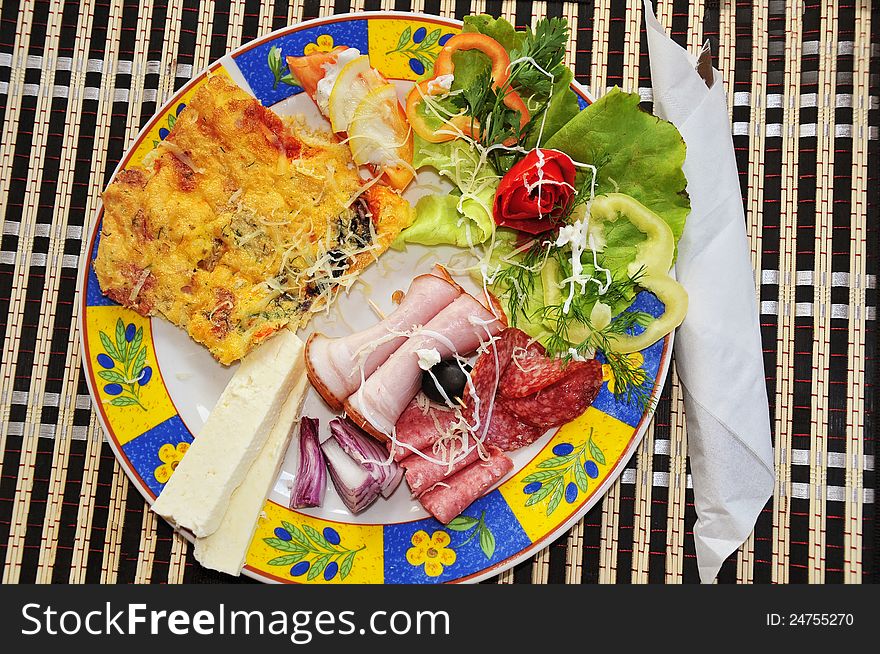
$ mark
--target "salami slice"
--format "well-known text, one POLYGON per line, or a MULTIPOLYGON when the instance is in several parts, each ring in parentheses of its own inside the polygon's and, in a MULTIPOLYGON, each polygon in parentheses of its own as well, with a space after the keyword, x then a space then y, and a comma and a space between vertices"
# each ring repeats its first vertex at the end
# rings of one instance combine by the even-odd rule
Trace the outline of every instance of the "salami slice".
POLYGON ((548 358, 543 347, 536 341, 520 348, 515 348, 512 355, 512 362, 507 368, 498 388, 498 395, 509 398, 516 398, 529 396, 557 382, 565 376, 568 365, 558 358, 548 358))
POLYGON ((477 403, 474 396, 479 400, 479 423, 478 438, 483 434, 489 409, 493 405, 497 387, 509 366, 514 348, 528 342, 529 338, 526 334, 517 329, 507 328, 477 359, 471 373, 471 379, 473 383, 473 390, 470 384, 466 386, 464 397, 468 417, 472 424, 476 424, 475 409, 477 403))
POLYGON ((582 414, 590 405, 598 393, 602 383, 602 373, 601 364, 595 360, 588 361, 572 361, 565 369, 564 377, 539 391, 528 396, 515 398, 503 397, 496 398, 496 404, 520 420, 528 424, 545 429, 567 423, 582 414))
MULTIPOLYGON (((396 424, 396 437, 397 441, 411 446, 419 451, 430 452, 432 446, 449 427, 457 420, 454 411, 429 403, 421 392, 410 403, 404 411, 396 424), (427 412, 421 407, 428 406, 427 412)), ((395 446, 394 460, 399 462, 412 454, 412 450, 405 447, 395 446)), ((393 442, 389 441, 387 445, 390 451, 393 442)))
POLYGON ((482 496, 505 475, 512 469, 513 463, 500 449, 489 446, 489 461, 478 460, 423 494, 419 499, 422 504, 440 523, 447 524, 474 501, 482 496))
POLYGON ((498 447, 504 451, 511 451, 530 444, 539 438, 547 430, 542 427, 537 427, 522 421, 504 408, 497 398, 496 400, 485 442, 498 447))
MULTIPOLYGON (((405 478, 410 487, 413 496, 418 497, 433 487, 439 482, 453 475, 479 459, 479 453, 477 448, 473 448, 467 455, 454 463, 451 468, 447 465, 440 465, 416 455, 406 457, 400 464, 406 469, 405 478)), ((431 455, 430 450, 426 454, 431 455)))

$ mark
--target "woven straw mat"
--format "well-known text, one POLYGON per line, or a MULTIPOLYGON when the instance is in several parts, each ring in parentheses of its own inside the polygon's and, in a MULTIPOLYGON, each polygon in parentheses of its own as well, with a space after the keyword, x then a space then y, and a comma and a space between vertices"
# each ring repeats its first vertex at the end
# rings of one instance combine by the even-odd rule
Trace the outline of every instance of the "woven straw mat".
MULTIPOLYGON (((640 1, 557 2, 438 0, 183 1, 168 6, 157 1, 4 2, 0 14, 0 359, 0 558, 3 582, 211 582, 232 580, 198 567, 186 542, 153 514, 118 465, 95 417, 81 367, 77 329, 77 268, 84 254, 84 236, 104 185, 139 129, 177 88, 225 52, 272 30, 315 16, 380 9, 409 10, 457 17, 478 12, 500 15, 522 27, 544 16, 565 16, 573 28, 567 56, 579 81, 598 96, 614 84, 639 93, 650 108, 650 74, 640 1)), ((878 231, 878 74, 880 70, 880 16, 867 1, 674 2, 656 2, 657 17, 678 42, 695 53, 707 39, 726 84, 761 316, 766 376, 774 431, 777 485, 750 538, 724 565, 718 582, 857 582, 875 580, 875 446, 874 423, 878 231)), ((692 530, 695 522, 681 390, 673 368, 651 427, 635 456, 601 502, 553 545, 488 583, 698 582, 692 530)))

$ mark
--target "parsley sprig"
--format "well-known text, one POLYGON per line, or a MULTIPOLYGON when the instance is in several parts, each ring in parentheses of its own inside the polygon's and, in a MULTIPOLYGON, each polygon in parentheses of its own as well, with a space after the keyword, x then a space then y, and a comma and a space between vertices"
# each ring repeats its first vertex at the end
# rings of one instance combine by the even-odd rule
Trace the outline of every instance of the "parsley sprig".
POLYGON ((525 95, 545 97, 551 94, 553 81, 559 78, 565 70, 564 58, 569 35, 569 31, 566 18, 550 18, 537 21, 534 32, 527 31, 521 47, 510 53, 513 64, 510 71, 515 87, 518 91, 526 91, 525 95), (544 71, 553 77, 548 77, 544 71))
MULTIPOLYGON (((538 20, 534 31, 527 30, 520 46, 510 53, 511 63, 508 80, 494 89, 491 71, 488 67, 477 75, 476 80, 451 100, 453 105, 479 124, 479 141, 485 147, 501 144, 512 138, 518 143, 524 143, 534 131, 540 129, 541 120, 551 100, 553 83, 565 70, 565 47, 569 37, 568 22, 561 17, 538 20), (520 127, 520 114, 503 103, 510 91, 516 91, 530 106, 530 120, 525 126, 520 127)), ((496 150, 491 153, 489 158, 496 172, 502 175, 512 166, 516 158, 509 153, 496 150)))

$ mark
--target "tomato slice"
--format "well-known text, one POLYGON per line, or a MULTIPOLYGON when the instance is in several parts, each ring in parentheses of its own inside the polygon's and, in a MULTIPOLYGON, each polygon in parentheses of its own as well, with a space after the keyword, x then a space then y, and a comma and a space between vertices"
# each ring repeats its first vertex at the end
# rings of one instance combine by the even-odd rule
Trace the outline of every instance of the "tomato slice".
POLYGON ((345 46, 338 46, 328 52, 318 51, 311 54, 298 57, 288 56, 286 60, 291 73, 296 79, 298 83, 314 101, 316 95, 318 82, 324 77, 326 72, 323 67, 326 64, 335 62, 340 52, 348 48, 345 46))

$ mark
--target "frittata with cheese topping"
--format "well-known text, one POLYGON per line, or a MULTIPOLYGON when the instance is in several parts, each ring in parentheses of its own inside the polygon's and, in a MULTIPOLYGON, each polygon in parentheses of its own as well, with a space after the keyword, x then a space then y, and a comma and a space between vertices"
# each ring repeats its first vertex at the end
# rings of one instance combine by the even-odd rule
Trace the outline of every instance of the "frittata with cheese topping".
POLYGON ((387 249, 398 233, 412 222, 412 208, 399 195, 383 186, 363 182, 347 148, 330 135, 310 131, 296 121, 285 122, 244 91, 219 75, 208 79, 179 116, 171 132, 142 167, 123 169, 103 194, 103 222, 95 270, 103 292, 112 299, 145 315, 159 315, 182 327, 225 365, 236 361, 280 328, 301 328, 315 312, 327 307, 340 286, 349 287, 360 271, 387 249))

